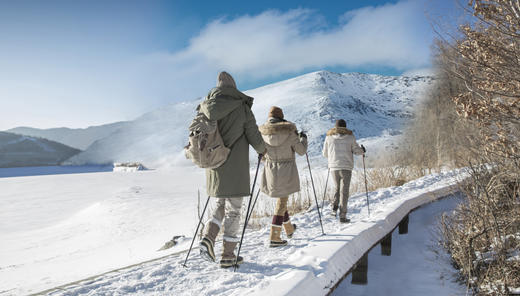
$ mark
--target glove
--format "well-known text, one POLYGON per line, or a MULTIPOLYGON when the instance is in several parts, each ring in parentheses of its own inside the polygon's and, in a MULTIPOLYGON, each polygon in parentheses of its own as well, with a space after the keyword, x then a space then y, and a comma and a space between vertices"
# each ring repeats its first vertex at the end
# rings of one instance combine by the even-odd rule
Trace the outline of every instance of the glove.
POLYGON ((361 147, 362 151, 363 149, 363 153, 366 153, 366 149, 362 144, 361 147))
POLYGON ((307 136, 302 130, 299 134, 299 137, 306 138, 307 138, 307 136))
POLYGON ((262 160, 267 152, 267 149, 265 149, 263 153, 259 153, 258 155, 258 159, 261 160, 262 160))

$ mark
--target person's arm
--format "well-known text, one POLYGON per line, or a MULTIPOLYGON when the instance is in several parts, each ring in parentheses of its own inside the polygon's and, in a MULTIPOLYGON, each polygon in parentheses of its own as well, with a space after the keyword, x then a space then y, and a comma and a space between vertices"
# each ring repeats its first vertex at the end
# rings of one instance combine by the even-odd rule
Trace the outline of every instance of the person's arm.
POLYGON ((365 152, 363 148, 361 148, 359 144, 356 141, 355 137, 353 135, 353 143, 351 148, 353 153, 357 155, 361 155, 365 152))
POLYGON ((298 135, 295 130, 295 132, 290 135, 293 145, 291 146, 293 150, 297 153, 302 156, 307 152, 308 144, 307 137, 304 133, 300 133, 300 135, 298 135))
POLYGON ((244 127, 246 138, 249 144, 255 149, 258 154, 263 154, 266 152, 266 148, 265 143, 258 128, 254 115, 249 107, 245 105, 246 115, 246 121, 244 127))
POLYGON ((322 151, 323 156, 328 159, 328 137, 326 137, 324 143, 322 151))

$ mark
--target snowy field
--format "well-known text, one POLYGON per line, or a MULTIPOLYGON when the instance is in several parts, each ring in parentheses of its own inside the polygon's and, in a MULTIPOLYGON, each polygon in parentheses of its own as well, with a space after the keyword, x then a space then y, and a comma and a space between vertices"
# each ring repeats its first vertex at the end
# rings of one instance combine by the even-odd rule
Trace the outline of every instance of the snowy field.
POLYGON ((0 295, 17 295, 35 292, 117 268, 169 254, 155 251, 174 235, 192 233, 196 224, 197 188, 202 188, 205 181, 203 170, 185 168, 178 171, 144 171, 132 173, 115 173, 111 172, 6 178, 0 178, 0 260, 0 295))
MULTIPOLYGON (((202 203, 205 199, 203 170, 182 167, 182 170, 79 174, 8 178, 0 178, 0 242, 0 295, 18 295, 38 292, 130 265, 175 253, 187 249, 197 222, 197 189, 201 190, 202 203), (156 251, 175 234, 188 236, 175 247, 166 251, 156 251)), ((341 225, 324 211, 323 216, 326 235, 322 237, 316 210, 297 215, 292 219, 299 227, 289 246, 279 249, 268 249, 268 228, 247 231, 243 252, 246 261, 237 273, 204 263, 194 250, 186 269, 179 265, 186 253, 175 255, 94 278, 62 289, 48 291, 52 295, 115 295, 131 293, 139 294, 212 295, 243 295, 247 293, 270 294, 298 293, 300 288, 324 294, 371 245, 371 240, 376 239, 405 211, 438 196, 427 192, 449 188, 460 178, 460 171, 453 171, 420 179, 399 187, 383 189, 370 193, 372 216, 367 218, 365 195, 361 194, 353 195, 349 204, 351 224, 341 225)), ((315 178, 325 178, 326 171, 316 169, 315 178)), ((220 255, 221 244, 217 242, 216 251, 220 255)))

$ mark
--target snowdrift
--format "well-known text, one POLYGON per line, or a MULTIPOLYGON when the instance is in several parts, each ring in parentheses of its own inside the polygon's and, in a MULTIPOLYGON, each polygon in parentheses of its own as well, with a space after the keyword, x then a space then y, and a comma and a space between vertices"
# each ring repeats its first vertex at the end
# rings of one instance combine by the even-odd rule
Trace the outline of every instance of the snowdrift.
MULTIPOLYGON (((371 217, 367 216, 365 194, 357 194, 352 196, 349 202, 349 215, 352 220, 351 224, 339 224, 336 219, 330 216, 330 211, 327 207, 322 214, 326 235, 322 237, 317 211, 313 209, 293 217, 293 222, 300 226, 287 247, 273 249, 268 247, 268 232, 267 227, 261 230, 247 232, 242 252, 246 262, 235 272, 219 268, 217 264, 210 264, 200 258, 195 250, 188 263, 188 269, 181 266, 185 253, 175 253, 166 257, 106 273, 54 289, 47 290, 44 294, 51 295, 111 294, 228 295, 326 295, 330 290, 357 261, 370 248, 395 227, 410 210, 457 190, 457 184, 467 177, 464 170, 456 170, 448 172, 431 175, 410 182, 402 186, 382 189, 370 193, 371 217)), ((175 248, 188 249, 190 239, 186 239, 175 248)), ((216 243, 216 254, 220 253, 220 242, 216 243)))

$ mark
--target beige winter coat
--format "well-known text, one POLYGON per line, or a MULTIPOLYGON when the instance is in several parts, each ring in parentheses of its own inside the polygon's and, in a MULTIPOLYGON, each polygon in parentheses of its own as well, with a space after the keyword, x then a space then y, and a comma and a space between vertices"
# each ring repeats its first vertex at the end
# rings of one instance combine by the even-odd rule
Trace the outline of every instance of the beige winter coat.
POLYGON ((359 155, 363 154, 363 150, 357 143, 352 131, 343 127, 336 127, 329 130, 326 137, 323 148, 323 154, 328 160, 328 167, 332 170, 352 170, 354 165, 353 154, 359 155))
POLYGON ((284 121, 274 123, 272 119, 271 121, 259 127, 259 129, 266 144, 267 154, 266 152, 263 174, 261 181, 261 191, 266 194, 272 197, 286 197, 291 194, 300 190, 299 176, 295 160, 295 152, 303 156, 307 150, 307 139, 303 137, 298 136, 296 127, 292 122, 284 121))

